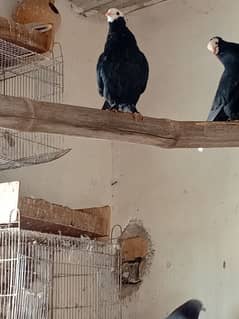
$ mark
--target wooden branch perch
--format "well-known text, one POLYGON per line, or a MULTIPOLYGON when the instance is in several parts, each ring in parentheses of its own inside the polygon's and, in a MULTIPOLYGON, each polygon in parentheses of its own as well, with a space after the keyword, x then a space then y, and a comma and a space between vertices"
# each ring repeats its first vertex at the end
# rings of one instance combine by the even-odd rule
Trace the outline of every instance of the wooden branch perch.
POLYGON ((27 99, 4 96, 0 95, 0 127, 4 127, 21 131, 54 133, 64 135, 88 137, 98 139, 114 140, 133 143, 152 145, 170 149, 175 148, 194 148, 239 147, 239 122, 204 122, 178 121, 145 117, 143 121, 137 122, 133 119, 131 114, 126 114, 103 111, 98 109, 45 102, 32 101, 27 99))
POLYGON ((25 197, 19 199, 20 218, 21 228, 46 233, 57 234, 61 233, 62 235, 78 237, 82 235, 87 235, 92 238, 103 237, 109 237, 110 234, 111 210, 110 206, 82 209, 73 209, 48 202, 42 199, 36 199, 25 197))

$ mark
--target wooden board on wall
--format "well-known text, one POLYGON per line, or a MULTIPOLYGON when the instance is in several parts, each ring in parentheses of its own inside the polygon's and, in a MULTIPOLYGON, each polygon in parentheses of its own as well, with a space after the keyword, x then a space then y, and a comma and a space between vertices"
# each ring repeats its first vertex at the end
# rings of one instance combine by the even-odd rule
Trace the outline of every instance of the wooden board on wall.
POLYGON ((92 238, 103 237, 109 237, 110 231, 111 213, 111 209, 109 206, 81 209, 73 209, 48 202, 42 199, 35 199, 26 197, 22 197, 19 201, 20 218, 21 228, 34 231, 38 231, 46 233, 59 234, 69 236, 78 237, 82 235, 86 235, 92 238))
POLYGON ((148 251, 148 243, 146 239, 142 238, 137 236, 138 237, 135 237, 124 239, 121 240, 121 250, 122 258, 124 262, 133 261, 138 258, 143 258, 147 255, 148 251))

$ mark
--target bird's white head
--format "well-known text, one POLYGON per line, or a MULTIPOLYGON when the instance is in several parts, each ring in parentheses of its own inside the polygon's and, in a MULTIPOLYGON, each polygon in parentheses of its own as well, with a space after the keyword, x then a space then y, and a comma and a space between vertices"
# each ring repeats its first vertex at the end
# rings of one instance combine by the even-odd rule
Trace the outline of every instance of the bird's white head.
POLYGON ((116 8, 111 8, 106 12, 105 16, 107 17, 108 22, 112 23, 113 22, 119 18, 122 17, 124 17, 124 15, 121 11, 116 8))
POLYGON ((209 42, 207 46, 208 50, 214 54, 214 55, 218 55, 220 51, 220 44, 221 38, 217 37, 213 37, 209 42))

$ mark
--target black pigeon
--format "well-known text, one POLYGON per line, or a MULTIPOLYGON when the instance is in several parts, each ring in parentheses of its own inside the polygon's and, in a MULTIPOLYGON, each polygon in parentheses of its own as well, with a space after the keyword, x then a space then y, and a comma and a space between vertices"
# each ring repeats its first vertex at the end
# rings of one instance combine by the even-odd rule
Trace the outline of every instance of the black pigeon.
POLYGON ((198 319, 201 310, 205 311, 206 310, 203 306, 202 302, 196 299, 192 299, 190 300, 189 300, 174 310, 166 319, 198 319))
POLYGON ((208 50, 215 54, 223 65, 224 67, 224 71, 220 80, 218 88, 210 111, 208 117, 207 121, 220 121, 239 120, 239 44, 224 41, 221 37, 213 37, 208 44, 208 50))
POLYGON ((113 8, 108 10, 106 14, 109 25, 109 30, 105 46, 104 51, 100 56, 97 65, 97 82, 100 95, 105 98, 105 102, 103 106, 103 110, 109 110, 133 113, 135 115, 139 114, 136 105, 141 95, 145 90, 147 85, 149 72, 149 66, 146 57, 139 49, 135 38, 131 31, 127 28, 123 13, 117 9, 113 8))

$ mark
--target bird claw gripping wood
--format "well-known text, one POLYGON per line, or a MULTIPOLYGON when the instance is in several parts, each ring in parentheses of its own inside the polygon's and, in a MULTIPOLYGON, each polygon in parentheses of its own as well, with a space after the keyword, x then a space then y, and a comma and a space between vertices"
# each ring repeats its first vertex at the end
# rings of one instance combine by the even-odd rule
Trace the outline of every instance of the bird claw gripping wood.
POLYGON ((136 113, 133 113, 133 117, 135 121, 143 121, 144 118, 142 114, 138 112, 134 112, 136 113))

